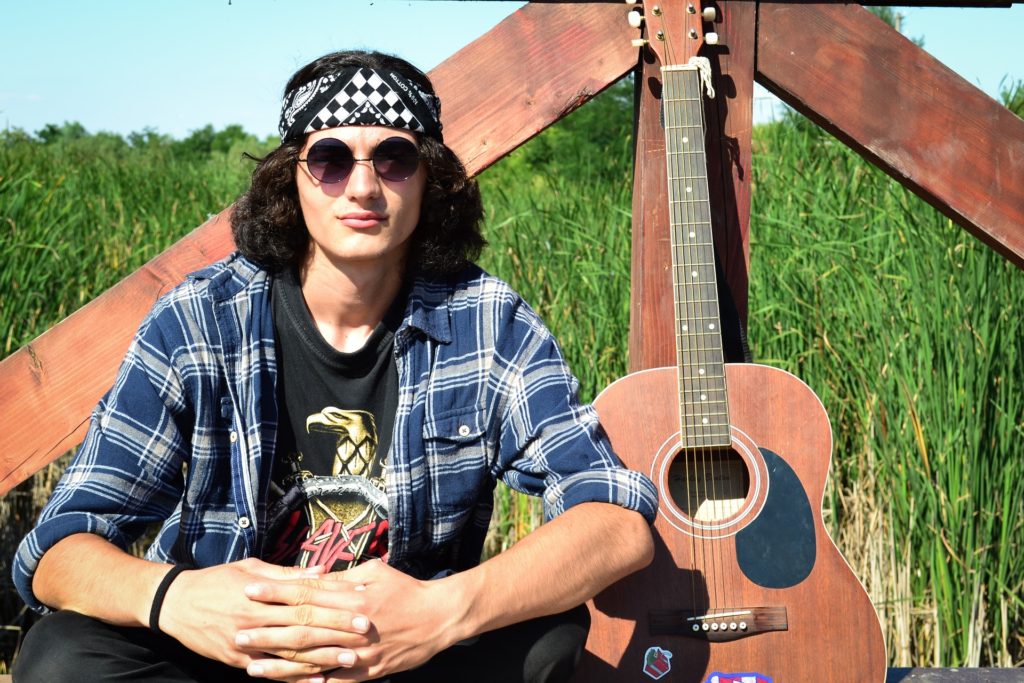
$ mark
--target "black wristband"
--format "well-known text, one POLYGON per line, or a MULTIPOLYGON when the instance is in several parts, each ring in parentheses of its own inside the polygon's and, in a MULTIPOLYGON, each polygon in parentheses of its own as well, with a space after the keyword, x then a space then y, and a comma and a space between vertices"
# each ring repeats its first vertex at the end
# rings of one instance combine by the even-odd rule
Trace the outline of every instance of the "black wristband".
POLYGON ((189 565, 185 564, 175 564, 163 578, 159 584, 153 599, 149 617, 149 626, 152 631, 160 633, 159 622, 159 618, 163 602, 167 592, 171 584, 180 573, 193 568, 189 565))

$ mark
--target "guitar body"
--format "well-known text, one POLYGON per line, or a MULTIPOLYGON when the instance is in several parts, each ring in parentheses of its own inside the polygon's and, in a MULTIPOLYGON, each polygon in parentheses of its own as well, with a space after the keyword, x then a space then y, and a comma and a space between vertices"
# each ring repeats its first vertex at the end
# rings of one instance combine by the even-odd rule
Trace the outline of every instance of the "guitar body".
POLYGON ((627 466, 648 474, 659 489, 660 508, 655 527, 655 557, 651 565, 606 589, 589 603, 593 622, 585 656, 575 679, 582 682, 663 680, 684 683, 742 683, 881 682, 885 679, 886 657, 879 621, 864 589, 832 542, 822 522, 821 505, 830 461, 831 427, 823 405, 807 385, 786 371, 754 364, 725 364, 733 447, 726 449, 681 449, 677 368, 660 368, 631 374, 610 385, 594 403, 614 447, 627 466))

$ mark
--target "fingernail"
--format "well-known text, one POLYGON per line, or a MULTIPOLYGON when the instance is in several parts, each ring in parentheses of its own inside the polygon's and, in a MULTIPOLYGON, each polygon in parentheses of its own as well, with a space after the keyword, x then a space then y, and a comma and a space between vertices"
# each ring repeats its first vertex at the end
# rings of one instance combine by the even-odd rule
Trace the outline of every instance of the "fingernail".
POLYGON ((262 665, 255 663, 250 663, 247 669, 247 673, 252 676, 259 676, 263 675, 264 671, 264 667, 262 665))
POLYGON ((365 591, 366 587, 364 584, 357 584, 354 588, 353 590, 358 591, 365 591))
POLYGON ((241 646, 246 646, 250 644, 251 640, 247 634, 243 633, 238 633, 235 638, 236 645, 241 646))
POLYGON ((363 616, 355 616, 352 621, 353 628, 354 628, 360 631, 364 631, 368 630, 369 626, 369 622, 367 617, 363 616))
POLYGON ((251 597, 259 594, 260 590, 260 586, 257 584, 250 584, 245 586, 244 591, 246 595, 251 597))
POLYGON ((342 651, 338 656, 338 661, 340 665, 347 666, 352 666, 355 662, 355 653, 351 651, 342 651))

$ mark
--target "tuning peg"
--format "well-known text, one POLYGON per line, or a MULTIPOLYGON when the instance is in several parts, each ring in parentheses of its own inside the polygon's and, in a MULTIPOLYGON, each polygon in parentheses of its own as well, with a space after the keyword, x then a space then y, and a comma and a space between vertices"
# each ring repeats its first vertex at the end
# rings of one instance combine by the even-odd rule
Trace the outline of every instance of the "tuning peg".
POLYGON ((642 48, 648 44, 648 40, 640 38, 631 40, 631 45, 636 48, 642 48))
POLYGON ((629 24, 632 28, 640 28, 643 22, 643 17, 641 13, 636 10, 631 10, 627 15, 627 20, 629 24))
POLYGON ((715 32, 709 32, 705 34, 704 39, 705 43, 709 45, 719 45, 719 35, 715 32))
POLYGON ((714 22, 717 18, 717 12, 715 8, 709 6, 702 9, 702 15, 703 21, 708 22, 714 22))

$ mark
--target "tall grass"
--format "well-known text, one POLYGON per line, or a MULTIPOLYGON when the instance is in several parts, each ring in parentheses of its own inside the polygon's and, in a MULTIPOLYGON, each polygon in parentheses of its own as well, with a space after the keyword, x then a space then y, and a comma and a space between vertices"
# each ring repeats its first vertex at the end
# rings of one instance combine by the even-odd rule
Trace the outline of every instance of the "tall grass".
POLYGON ((836 430, 835 468, 830 495, 832 524, 847 555, 858 568, 886 621, 890 655, 896 664, 966 665, 1019 663, 1021 658, 1024 497, 1024 428, 1020 380, 1024 375, 1020 310, 1024 300, 1024 274, 841 145, 811 129, 780 125, 760 129, 755 164, 751 291, 751 339, 756 357, 807 378, 828 407, 836 430))
MULTIPOLYGON (((790 369, 816 390, 829 411, 836 440, 825 514, 842 551, 862 578, 883 619, 893 665, 1017 665, 1024 659, 1024 535, 1024 493, 1021 316, 1024 274, 834 141, 808 127, 787 121, 755 129, 749 334, 756 361, 790 369)), ((155 144, 150 151, 113 143, 90 146, 86 140, 60 147, 23 141, 0 144, 0 329, 7 354, 110 285, 225 205, 245 186, 248 169, 234 149, 187 161, 155 144)), ((587 401, 627 369, 631 170, 630 119, 621 88, 593 103, 486 172, 480 178, 488 214, 484 267, 508 280, 538 311, 559 338, 587 401)), ((498 552, 539 524, 541 513, 536 502, 501 490, 487 551, 498 552)), ((35 510, 55 470, 0 501, 0 522, 8 529, 2 566, 31 517, 11 496, 24 495, 35 510)), ((0 580, 9 585, 6 565, 0 580)))
POLYGON ((243 162, 239 148, 202 157, 179 154, 165 144, 131 146, 115 136, 78 138, 43 145, 21 136, 11 135, 0 141, 0 293, 0 348, 6 356, 162 251, 232 201, 245 188, 251 165, 243 162))

